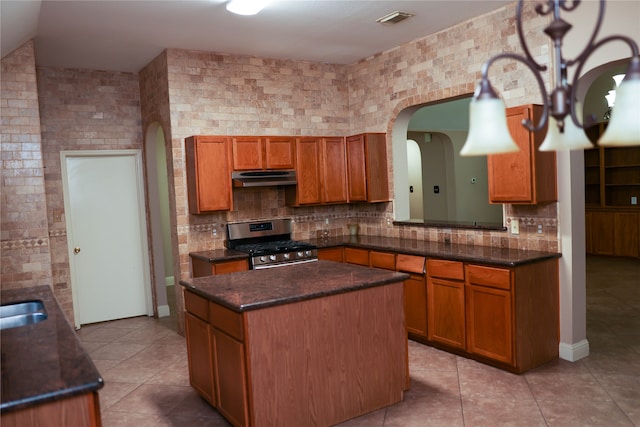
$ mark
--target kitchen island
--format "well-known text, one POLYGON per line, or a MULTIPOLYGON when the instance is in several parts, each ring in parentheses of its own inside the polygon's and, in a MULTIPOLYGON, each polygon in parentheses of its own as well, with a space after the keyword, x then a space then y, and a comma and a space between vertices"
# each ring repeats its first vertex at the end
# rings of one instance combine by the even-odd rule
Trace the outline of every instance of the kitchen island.
POLYGON ((408 384, 407 341, 403 309, 403 282, 407 274, 326 261, 185 280, 179 283, 185 287, 186 329, 191 385, 232 424, 246 426, 306 425, 329 426, 401 401, 408 384))

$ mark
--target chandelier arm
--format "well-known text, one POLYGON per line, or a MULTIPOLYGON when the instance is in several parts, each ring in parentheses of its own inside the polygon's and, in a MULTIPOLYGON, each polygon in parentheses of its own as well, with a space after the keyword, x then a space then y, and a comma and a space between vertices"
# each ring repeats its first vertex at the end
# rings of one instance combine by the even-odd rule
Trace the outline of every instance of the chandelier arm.
POLYGON ((580 128, 584 128, 584 124, 580 123, 577 117, 575 109, 575 101, 577 93, 577 86, 579 77, 587 59, 599 48, 605 44, 614 41, 624 41, 630 48, 632 53, 631 60, 632 61, 640 62, 640 49, 633 39, 622 35, 613 35, 607 37, 592 45, 590 49, 581 54, 581 61, 580 61, 573 77, 571 88, 570 102, 571 106, 570 111, 571 117, 575 125, 580 128))
POLYGON ((488 82, 488 74, 490 66, 496 61, 502 59, 511 59, 521 62, 531 70, 538 84, 543 100, 543 111, 541 115, 539 123, 535 125, 528 119, 522 119, 522 125, 525 126, 529 131, 536 132, 542 130, 547 123, 549 114, 549 107, 548 94, 541 76, 537 69, 535 61, 529 59, 520 55, 511 53, 503 53, 494 56, 484 63, 481 70, 482 80, 488 82))
MULTIPOLYGON (((522 24, 522 12, 524 0, 519 0, 517 4, 516 15, 517 32, 519 37, 520 43, 530 67, 534 70, 542 71, 546 71, 547 69, 546 65, 541 65, 533 59, 525 40, 522 24)), ((542 14, 542 12, 537 10, 537 13, 542 14)))
MULTIPOLYGON (((575 59, 566 61, 567 67, 572 66, 576 63, 582 62, 583 64, 584 61, 596 47, 594 44, 594 40, 595 40, 600 30, 603 21, 605 9, 605 0, 599 0, 599 8, 598 15, 595 27, 589 40, 584 49, 575 59)), ((565 9, 568 10, 573 10, 578 6, 579 2, 571 9, 565 9)))

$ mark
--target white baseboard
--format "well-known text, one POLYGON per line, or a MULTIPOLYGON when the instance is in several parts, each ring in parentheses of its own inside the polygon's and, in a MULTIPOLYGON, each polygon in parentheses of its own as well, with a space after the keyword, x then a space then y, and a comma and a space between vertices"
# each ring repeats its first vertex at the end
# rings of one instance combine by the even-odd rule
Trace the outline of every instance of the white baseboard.
POLYGON ((174 281, 174 276, 169 276, 165 277, 165 282, 166 286, 173 286, 175 284, 174 281))
POLYGON ((166 317, 170 316, 170 307, 167 305, 161 305, 163 306, 158 306, 158 317, 166 317))
POLYGON ((574 362, 583 358, 589 356, 589 341, 585 339, 573 344, 559 343, 559 357, 564 360, 574 362))

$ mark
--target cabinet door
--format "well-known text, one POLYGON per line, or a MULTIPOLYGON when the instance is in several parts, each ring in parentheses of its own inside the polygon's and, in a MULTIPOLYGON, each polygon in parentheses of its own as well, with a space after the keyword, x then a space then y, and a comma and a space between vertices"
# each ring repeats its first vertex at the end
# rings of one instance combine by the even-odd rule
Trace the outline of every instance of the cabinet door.
POLYGON ((615 237, 614 214, 613 212, 592 212, 591 217, 591 241, 593 252, 594 254, 603 255, 614 255, 615 251, 615 237))
POLYGON ((389 201, 387 156, 386 135, 382 133, 369 133, 365 135, 365 146, 367 185, 367 201, 371 203, 389 201))
POLYGON ((464 282, 428 277, 427 282, 428 331, 428 336, 429 340, 439 342, 456 348, 465 349, 465 297, 464 282))
POLYGON ((267 137, 265 140, 265 165, 266 169, 293 169, 295 166, 295 139, 291 137, 267 137))
POLYGON ((251 170, 262 169, 264 164, 263 159, 262 138, 258 137, 232 137, 233 168, 235 170, 251 170))
POLYGON ((321 174, 319 162, 320 154, 320 138, 299 138, 296 142, 296 159, 297 181, 296 198, 297 196, 297 204, 317 204, 321 203, 321 189, 320 180, 321 174))
POLYGON ((214 385, 212 359, 212 338, 209 324, 187 312, 185 314, 185 334, 188 353, 189 379, 192 387, 212 405, 216 407, 216 402, 214 385))
POLYGON ((427 293, 425 279, 424 275, 410 274, 410 278, 404 281, 404 297, 405 319, 406 326, 408 333, 421 338, 427 339, 427 293))
POLYGON ((321 142, 321 156, 320 161, 322 169, 323 199, 323 203, 343 203, 347 202, 347 187, 346 168, 345 145, 344 138, 338 137, 333 138, 323 138, 321 142))
POLYGON ((488 168, 489 196, 491 203, 511 203, 534 204, 553 201, 557 201, 556 180, 556 161, 554 152, 541 152, 536 148, 542 143, 543 137, 542 132, 534 133, 530 132, 521 124, 523 119, 528 119, 537 124, 543 107, 536 105, 507 108, 507 117, 508 127, 514 140, 521 150, 517 152, 492 155, 487 156, 488 168))
POLYGON ((637 258, 640 257, 640 235, 639 222, 640 214, 631 212, 616 212, 614 218, 615 238, 614 236, 615 252, 615 256, 633 257, 637 258))
POLYGON ((350 202, 361 201, 367 201, 367 178, 365 166, 365 140, 364 135, 354 135, 346 138, 347 171, 348 177, 348 199, 350 202))
POLYGON ((467 347, 468 352, 512 365, 514 364, 513 355, 513 344, 511 298, 510 291, 482 286, 467 285, 465 289, 466 305, 467 347))
POLYGON ((243 343, 215 328, 213 330, 215 382, 217 397, 217 410, 235 426, 248 426, 248 402, 245 352, 243 343))
POLYGON ((188 195, 189 211, 193 214, 199 214, 208 212, 228 210, 232 209, 231 170, 229 143, 227 137, 209 136, 193 136, 185 140, 188 195))

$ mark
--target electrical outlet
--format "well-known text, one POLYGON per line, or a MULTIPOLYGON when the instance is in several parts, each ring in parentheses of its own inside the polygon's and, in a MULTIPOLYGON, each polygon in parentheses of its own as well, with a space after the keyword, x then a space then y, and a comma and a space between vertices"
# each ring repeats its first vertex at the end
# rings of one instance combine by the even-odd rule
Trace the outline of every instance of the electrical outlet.
POLYGON ((543 232, 543 227, 542 225, 538 225, 538 226, 537 230, 538 234, 542 234, 543 232))
POLYGON ((519 233, 519 220, 515 219, 512 219, 510 225, 511 230, 511 234, 516 235, 520 234, 519 233))
POLYGON ((636 196, 632 196, 631 199, 631 205, 637 205, 638 201, 637 202, 637 198, 636 196))

